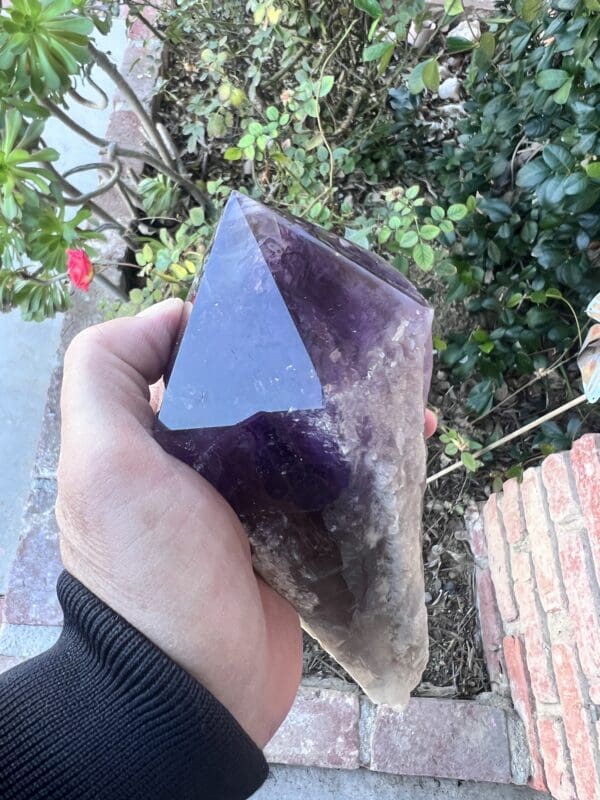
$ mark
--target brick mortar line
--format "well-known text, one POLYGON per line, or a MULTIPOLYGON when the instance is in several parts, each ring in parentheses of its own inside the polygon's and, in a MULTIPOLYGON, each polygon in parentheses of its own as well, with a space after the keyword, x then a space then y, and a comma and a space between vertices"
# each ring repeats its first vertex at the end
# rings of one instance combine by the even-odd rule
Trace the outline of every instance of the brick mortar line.
MULTIPOLYGON (((583 510, 569 453, 566 457, 567 465, 567 477, 569 488, 576 502, 580 516, 580 522, 577 526, 577 530, 584 530, 586 535, 580 536, 584 558, 584 565, 591 580, 592 588, 596 590, 593 594, 592 600, 597 618, 600 619, 600 584, 597 577, 596 566, 592 550, 590 529, 588 528, 583 510)), ((593 750, 594 750, 597 769, 600 776, 600 706, 591 703, 593 711, 590 715, 592 723, 593 735, 595 739, 593 750)), ((581 664, 578 643, 574 642, 578 661, 578 666, 581 670, 581 664)), ((587 694, 590 699, 589 682, 584 675, 587 694)), ((599 445, 596 441, 596 451, 599 445)), ((544 484, 544 493, 546 489, 544 484)))
MULTIPOLYGON (((504 537, 511 588, 513 592, 518 615, 517 619, 510 623, 510 627, 514 629, 513 635, 519 636, 523 642, 525 657, 525 665, 528 682, 528 691, 534 716, 532 734, 535 738, 544 778, 548 775, 548 769, 538 723, 538 713, 539 709, 538 700, 533 690, 530 667, 528 657, 528 639, 525 635, 525 627, 523 613, 514 591, 513 564, 513 550, 527 555, 531 579, 531 592, 533 596, 533 602, 542 625, 542 647, 547 642, 549 652, 544 651, 546 664, 558 698, 558 689, 550 649, 550 636, 547 623, 547 616, 541 604, 531 550, 531 543, 527 528, 520 486, 517 491, 519 510, 524 528, 524 535, 520 542, 513 544, 508 542, 502 504, 497 503, 497 511, 499 523, 504 537)), ((555 705, 560 709, 560 703, 555 705)), ((505 631, 509 627, 505 624, 505 631)))
MULTIPOLYGON (((586 523, 586 519, 583 510, 571 462, 570 454, 568 454, 566 459, 567 463, 567 477, 569 488, 577 504, 580 515, 580 520, 575 520, 576 526, 580 531, 583 527, 585 534, 581 538, 585 559, 585 565, 595 590, 594 594, 595 606, 599 619, 600 617, 600 584, 596 572, 596 567, 591 544, 591 533, 586 523)), ((571 530, 575 530, 575 525, 565 524, 565 528, 571 530)))
POLYGON ((505 563, 508 569, 508 584, 509 590, 514 606, 517 611, 517 618, 508 623, 501 617, 503 626, 506 632, 508 625, 516 627, 520 625, 521 615, 514 588, 514 583, 512 577, 512 564, 510 550, 510 545, 507 536, 507 532, 502 513, 501 505, 496 500, 496 514, 500 529, 505 563))
MULTIPOLYGON (((525 700, 528 704, 531 715, 527 714, 527 709, 523 709, 522 723, 529 743, 533 740, 535 747, 529 746, 531 767, 530 776, 530 781, 536 781, 539 777, 546 786, 546 772, 542 753, 539 733, 535 718, 535 701, 531 684, 531 675, 526 657, 519 660, 525 678, 524 685, 520 687, 526 696, 525 700), (540 768, 542 775, 537 775, 540 768), (538 767, 536 756, 540 763, 538 767), (531 721, 532 727, 528 727, 531 721)), ((507 656, 507 670, 513 704, 515 695, 521 704, 518 693, 512 691, 513 683, 510 676, 509 660, 507 656)), ((524 648, 522 637, 518 635, 512 638, 524 648)))
MULTIPOLYGON (((551 657, 550 648, 552 641, 548 621, 549 615, 544 611, 538 590, 535 572, 535 565, 533 559, 530 540, 528 534, 523 540, 515 545, 509 545, 510 557, 509 565, 512 579, 512 564, 513 550, 527 555, 531 577, 531 587, 533 598, 533 602, 542 624, 542 634, 543 644, 547 644, 548 650, 545 654, 547 667, 558 697, 558 691, 555 672, 551 657)), ((527 654, 527 641, 524 628, 521 628, 520 634, 523 638, 525 643, 525 649, 527 654)), ((523 622, 523 616, 518 602, 517 607, 519 610, 519 617, 517 621, 523 622)), ((536 710, 539 702, 534 694, 536 710)))
MULTIPOLYGON (((590 687, 589 682, 582 668, 579 649, 573 630, 573 623, 569 614, 569 637, 571 641, 566 643, 572 647, 575 656, 578 675, 581 687, 585 692, 589 703, 582 706, 582 712, 587 718, 589 726, 592 731, 591 740, 595 769, 600 777, 600 750, 599 741, 600 737, 592 709, 597 709, 590 699, 590 687)), ((558 543, 556 526, 550 512, 547 490, 540 470, 540 496, 545 515, 549 523, 549 529, 551 545, 553 556, 558 567, 557 575, 559 579, 559 589, 564 609, 571 610, 564 581, 562 566, 558 549, 558 543)), ((571 473, 571 462, 569 454, 567 460, 568 464, 567 473, 571 473)), ((551 641, 551 644, 566 644, 562 637, 559 641, 551 641)), ((576 492, 575 496, 579 504, 579 496, 576 492)), ((570 746, 566 749, 570 753, 570 746)))
MULTIPOLYGON (((575 633, 573 629, 574 623, 570 615, 570 604, 565 584, 562 565, 558 545, 558 532, 553 518, 550 512, 547 489, 543 480, 540 480, 539 484, 541 488, 540 495, 541 500, 546 517, 549 523, 549 529, 552 552, 557 568, 556 574, 559 579, 559 587, 562 607, 569 614, 568 619, 568 625, 569 641, 565 642, 564 637, 558 637, 551 641, 552 644, 565 644, 573 645, 577 656, 579 675, 586 689, 589 689, 588 681, 581 667, 575 633)), ((568 459, 569 467, 566 473, 571 474, 570 463, 570 459, 568 459)), ((553 614, 548 614, 547 617, 555 616, 553 614)), ((576 493, 575 498, 579 499, 576 493)), ((587 545, 587 541, 583 544, 587 545)))

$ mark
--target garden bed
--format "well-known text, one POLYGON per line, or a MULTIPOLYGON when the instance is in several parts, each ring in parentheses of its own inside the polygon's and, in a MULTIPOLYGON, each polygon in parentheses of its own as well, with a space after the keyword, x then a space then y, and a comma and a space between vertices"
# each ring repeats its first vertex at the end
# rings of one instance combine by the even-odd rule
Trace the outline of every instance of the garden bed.
MULTIPOLYGON (((243 47, 232 56, 222 57, 235 15, 224 10, 222 18, 186 40, 186 47, 168 50, 157 114, 169 131, 191 176, 218 196, 220 184, 243 186, 268 201, 302 214, 302 202, 313 220, 330 227, 327 207, 318 200, 318 190, 311 185, 314 200, 284 193, 285 178, 273 173, 274 164, 266 155, 255 158, 235 142, 245 143, 248 117, 270 118, 269 102, 285 108, 299 96, 297 87, 313 58, 322 67, 347 35, 323 45, 317 36, 294 61, 287 47, 272 50, 269 58, 258 65, 253 50, 243 47), (262 69, 262 79, 249 87, 246 70, 262 69), (287 67, 279 64, 284 51, 287 67)), ((483 660, 474 598, 473 559, 466 537, 463 514, 469 504, 483 500, 506 479, 537 463, 546 453, 568 447, 573 437, 598 425, 598 418, 575 410, 488 456, 477 474, 462 468, 428 486, 424 503, 423 552, 430 639, 430 659, 417 694, 467 698, 490 688, 483 660)), ((402 127, 380 130, 382 112, 369 101, 369 91, 360 75, 366 67, 357 65, 356 105, 345 105, 343 88, 348 76, 339 65, 330 67, 343 91, 324 104, 323 114, 343 120, 337 129, 365 128, 365 138, 352 149, 360 148, 361 169, 338 172, 339 186, 332 184, 332 204, 344 209, 344 196, 365 207, 352 210, 368 231, 370 217, 381 213, 377 207, 370 209, 370 197, 393 197, 399 184, 420 180, 419 163, 430 151, 441 152, 445 142, 459 148, 457 122, 465 113, 463 84, 469 73, 471 54, 467 52, 436 57, 439 81, 450 80, 445 92, 426 92, 420 96, 417 116, 403 89, 398 67, 383 85, 382 104, 405 108, 412 121, 413 140, 402 127), (382 167, 392 148, 400 148, 407 166, 382 167)), ((430 441, 428 472, 431 476, 460 456, 463 447, 469 457, 472 452, 577 395, 578 374, 574 351, 540 340, 540 349, 527 358, 531 372, 521 366, 489 384, 478 384, 477 372, 457 380, 456 359, 436 359, 429 402, 438 413, 441 427, 459 447, 458 453, 436 436, 430 441), (485 391, 480 414, 473 413, 473 394, 480 385, 485 391)), ((465 352, 465 361, 474 358, 469 349, 472 331, 482 330, 481 354, 502 349, 499 335, 492 343, 485 331, 490 325, 485 305, 478 310, 472 303, 467 316, 459 278, 449 279, 422 270, 396 256, 395 263, 402 267, 431 300, 436 312, 436 345, 444 345, 449 331, 465 352)), ((342 669, 306 637, 305 672, 310 675, 347 678, 342 669)), ((307 140, 303 122, 294 125, 307 157, 324 149, 322 142, 307 140)), ((433 203, 444 189, 429 175, 423 181, 425 196, 433 203)), ((486 25, 472 16, 460 35, 480 37, 486 25)), ((367 246, 373 234, 361 241, 355 218, 349 234, 367 246)), ((424 37, 416 41, 417 58, 428 52, 424 37)), ((527 324, 537 325, 538 306, 527 315, 527 324)), ((258 134, 251 148, 252 155, 262 147, 258 134)), ((187 26, 192 35, 196 26, 192 17, 187 26)), ((491 280, 490 265, 482 285, 491 280)), ((332 146, 344 145, 342 135, 332 146)), ((307 119, 317 134, 318 125, 307 119)), ((412 55, 404 63, 405 74, 412 55)))
MULTIPOLYGON (((468 503, 486 499, 485 482, 470 479, 464 472, 458 472, 427 490, 424 501, 423 552, 430 641, 430 659, 417 694, 441 697, 469 697, 489 689, 481 647, 474 597, 473 558, 468 544, 462 517, 468 503)), ((163 71, 164 82, 158 105, 158 117, 167 127, 176 145, 184 152, 189 137, 190 117, 184 110, 204 91, 201 75, 196 66, 202 58, 201 47, 196 48, 189 41, 185 50, 173 49, 166 55, 166 66, 163 71)), ((304 648, 304 674, 311 677, 334 678, 352 681, 343 669, 309 637, 305 635, 304 648)), ((456 420, 461 403, 448 382, 446 373, 437 364, 433 377, 430 402, 444 420, 456 420)), ((210 143, 199 158, 187 157, 186 162, 192 174, 199 180, 216 180, 219 166, 211 157, 210 143)), ((441 303, 435 305, 437 331, 442 331, 455 322, 458 315, 455 309, 441 303)), ((430 444, 429 473, 435 472, 440 463, 440 446, 433 439, 430 444)), ((431 286, 432 280, 422 280, 431 286)))

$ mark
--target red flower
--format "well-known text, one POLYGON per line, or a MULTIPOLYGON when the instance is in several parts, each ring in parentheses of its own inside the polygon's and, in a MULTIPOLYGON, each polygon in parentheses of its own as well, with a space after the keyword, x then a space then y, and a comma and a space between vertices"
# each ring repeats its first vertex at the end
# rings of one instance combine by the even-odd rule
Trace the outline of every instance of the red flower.
POLYGON ((70 278, 75 287, 87 292, 94 275, 94 270, 93 265, 85 251, 81 249, 77 250, 67 250, 67 270, 70 278))

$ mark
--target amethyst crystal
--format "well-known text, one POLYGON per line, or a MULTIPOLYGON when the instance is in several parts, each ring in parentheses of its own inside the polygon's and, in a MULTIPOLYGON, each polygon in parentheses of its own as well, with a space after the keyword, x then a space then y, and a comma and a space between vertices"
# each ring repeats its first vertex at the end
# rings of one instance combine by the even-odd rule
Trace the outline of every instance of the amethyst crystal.
POLYGON ((424 407, 430 379, 432 311, 409 282, 377 256, 314 226, 282 215, 236 192, 228 201, 202 275, 190 297, 193 306, 170 374, 156 429, 160 444, 201 473, 224 495, 243 521, 251 541, 256 570, 300 612, 306 630, 345 667, 375 702, 405 704, 427 661, 427 634, 420 535, 422 496, 425 476, 424 407))

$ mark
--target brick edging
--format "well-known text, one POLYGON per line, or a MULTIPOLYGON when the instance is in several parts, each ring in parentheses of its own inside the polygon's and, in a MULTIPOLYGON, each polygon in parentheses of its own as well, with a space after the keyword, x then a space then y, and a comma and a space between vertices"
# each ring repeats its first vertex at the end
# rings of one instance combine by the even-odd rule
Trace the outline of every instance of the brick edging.
POLYGON ((300 766, 354 769, 364 767, 373 771, 402 775, 501 783, 524 783, 529 772, 523 763, 528 755, 511 748, 509 728, 517 722, 511 710, 470 700, 452 700, 428 698, 412 698, 404 712, 385 706, 375 706, 357 692, 320 688, 303 684, 289 716, 265 750, 269 762, 300 766))
POLYGON ((539 467, 526 470, 520 485, 514 478, 506 483, 501 494, 491 496, 485 505, 482 518, 485 535, 472 527, 472 545, 474 552, 487 547, 487 561, 497 608, 491 612, 480 600, 482 634, 491 636, 483 645, 490 670, 494 670, 493 652, 502 660, 514 705, 526 728, 533 767, 531 785, 538 790, 549 790, 557 800, 599 800, 600 788, 600 435, 589 434, 576 441, 569 453, 551 454, 539 467), (489 613, 496 614, 493 625, 483 619, 489 613))

